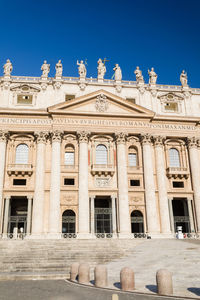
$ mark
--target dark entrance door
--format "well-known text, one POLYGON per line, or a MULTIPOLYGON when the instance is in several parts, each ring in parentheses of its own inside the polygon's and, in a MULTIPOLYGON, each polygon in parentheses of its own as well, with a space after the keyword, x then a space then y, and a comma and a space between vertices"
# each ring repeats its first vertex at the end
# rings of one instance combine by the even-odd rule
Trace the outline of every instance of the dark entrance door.
POLYGON ((111 199, 107 197, 96 197, 95 200, 95 233, 98 234, 108 234, 112 233, 112 216, 111 199))
POLYGON ((13 233, 14 228, 16 227, 18 228, 18 232, 20 232, 20 229, 23 228, 23 233, 26 233, 27 229, 27 212, 28 202, 27 197, 11 197, 10 208, 10 212, 8 224, 8 233, 13 233))
POLYGON ((187 199, 183 198, 174 198, 172 201, 173 214, 174 218, 174 227, 175 233, 177 230, 177 226, 182 226, 182 229, 183 233, 189 233, 191 232, 189 216, 187 199))

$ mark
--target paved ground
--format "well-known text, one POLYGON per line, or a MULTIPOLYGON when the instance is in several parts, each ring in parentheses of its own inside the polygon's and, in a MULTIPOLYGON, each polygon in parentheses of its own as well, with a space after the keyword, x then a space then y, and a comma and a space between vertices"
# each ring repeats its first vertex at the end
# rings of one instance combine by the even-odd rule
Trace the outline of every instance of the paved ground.
POLYGON ((59 280, 57 281, 14 281, 0 282, 0 300, 111 300, 113 293, 118 294, 120 300, 169 300, 176 299, 178 298, 161 297, 153 295, 139 295, 127 293, 109 291, 107 290, 97 289, 93 287, 85 287, 64 281, 59 280))
POLYGON ((144 242, 135 247, 131 256, 125 257, 117 261, 108 264, 109 284, 111 286, 119 286, 119 279, 120 269, 126 266, 131 267, 135 273, 135 280, 136 290, 143 292, 156 292, 156 271, 161 268, 165 268, 172 272, 173 274, 174 295, 200 298, 200 240, 181 240, 154 239, 150 240, 144 240, 144 242))

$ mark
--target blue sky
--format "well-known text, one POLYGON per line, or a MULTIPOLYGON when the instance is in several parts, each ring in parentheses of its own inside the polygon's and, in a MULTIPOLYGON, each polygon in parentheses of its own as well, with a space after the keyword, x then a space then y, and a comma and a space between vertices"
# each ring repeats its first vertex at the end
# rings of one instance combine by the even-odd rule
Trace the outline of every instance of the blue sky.
POLYGON ((114 63, 120 63, 124 80, 135 80, 134 71, 136 66, 141 67, 146 83, 148 80, 147 68, 154 67, 158 75, 158 84, 180 84, 179 76, 183 68, 187 71, 190 87, 200 87, 200 0, 194 0, 114 0, 100 1, 92 0, 76 1, 60 0, 54 1, 50 0, 8 1, 0 0, 1 9, 0 18, 0 75, 3 75, 3 65, 8 57, 13 62, 13 75, 41 76, 40 66, 45 58, 51 66, 50 76, 54 76, 56 63, 60 58, 63 62, 64 76, 78 76, 76 59, 87 59, 87 77, 97 77, 97 59, 105 57, 109 60, 106 65, 107 71, 105 78, 112 78, 114 63))

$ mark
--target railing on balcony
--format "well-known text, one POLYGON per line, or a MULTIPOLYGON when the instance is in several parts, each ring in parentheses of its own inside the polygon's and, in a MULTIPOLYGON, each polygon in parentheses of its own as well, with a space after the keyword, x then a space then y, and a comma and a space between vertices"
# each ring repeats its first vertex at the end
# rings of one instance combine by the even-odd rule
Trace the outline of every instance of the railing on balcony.
POLYGON ((91 167, 91 171, 92 175, 96 175, 100 176, 104 174, 105 176, 109 175, 113 176, 114 174, 114 165, 110 164, 92 164, 91 167))
POLYGON ((19 174, 23 176, 26 175, 31 176, 33 172, 33 168, 32 164, 9 164, 7 168, 7 172, 9 176, 13 174, 14 175, 19 175, 19 174))
POLYGON ((188 168, 182 167, 168 167, 167 170, 167 176, 170 178, 186 178, 186 180, 189 176, 189 173, 188 168))

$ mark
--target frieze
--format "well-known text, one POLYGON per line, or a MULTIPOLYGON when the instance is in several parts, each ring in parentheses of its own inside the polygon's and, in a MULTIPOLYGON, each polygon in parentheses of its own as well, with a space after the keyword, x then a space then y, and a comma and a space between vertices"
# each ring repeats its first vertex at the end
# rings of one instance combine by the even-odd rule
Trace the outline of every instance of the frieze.
POLYGON ((19 125, 58 125, 56 124, 63 125, 73 125, 84 126, 82 125, 91 126, 95 126, 124 127, 137 128, 158 129, 177 130, 181 131, 184 130, 192 131, 196 131, 199 129, 195 126, 191 125, 171 124, 163 123, 155 124, 142 121, 120 120, 113 120, 91 119, 87 119, 79 118, 81 119, 63 118, 48 119, 26 118, 0 118, 0 124, 19 125))

